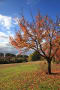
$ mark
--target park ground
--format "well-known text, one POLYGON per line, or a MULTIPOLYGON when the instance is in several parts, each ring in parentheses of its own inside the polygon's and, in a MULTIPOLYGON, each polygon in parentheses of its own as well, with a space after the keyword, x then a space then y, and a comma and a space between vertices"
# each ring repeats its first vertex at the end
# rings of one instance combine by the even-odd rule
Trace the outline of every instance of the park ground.
POLYGON ((0 90, 60 90, 60 64, 53 64, 52 62, 52 74, 50 75, 47 74, 47 63, 44 61, 38 61, 34 62, 21 63, 9 64, 0 64, 0 90))

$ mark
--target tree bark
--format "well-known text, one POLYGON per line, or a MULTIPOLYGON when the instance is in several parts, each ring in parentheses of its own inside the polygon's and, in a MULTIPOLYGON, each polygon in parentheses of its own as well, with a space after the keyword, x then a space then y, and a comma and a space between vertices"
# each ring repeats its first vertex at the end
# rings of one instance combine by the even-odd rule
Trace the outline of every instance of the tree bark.
POLYGON ((51 74, 51 60, 48 60, 48 74, 51 74))

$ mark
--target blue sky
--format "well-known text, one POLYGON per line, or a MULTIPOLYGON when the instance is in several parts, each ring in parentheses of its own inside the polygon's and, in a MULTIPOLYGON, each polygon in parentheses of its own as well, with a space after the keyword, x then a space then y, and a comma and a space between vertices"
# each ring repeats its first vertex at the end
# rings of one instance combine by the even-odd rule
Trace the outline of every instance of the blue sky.
POLYGON ((0 0, 0 13, 7 16, 12 16, 12 17, 20 15, 22 13, 22 9, 25 15, 29 15, 30 11, 31 9, 34 15, 35 14, 36 14, 38 9, 40 9, 40 12, 44 15, 49 14, 47 15, 54 17, 52 16, 56 17, 55 16, 60 14, 60 0, 0 0))
POLYGON ((43 16, 48 14, 48 16, 49 16, 53 19, 55 20, 56 16, 60 16, 60 0, 0 0, 0 52, 2 52, 7 53, 5 52, 17 53, 17 50, 14 48, 9 44, 9 35, 15 36, 14 35, 14 30, 17 29, 18 29, 18 27, 17 23, 14 18, 16 17, 20 17, 22 14, 29 20, 31 20, 31 17, 30 12, 32 11, 33 16, 36 16, 39 9, 40 11, 43 16))

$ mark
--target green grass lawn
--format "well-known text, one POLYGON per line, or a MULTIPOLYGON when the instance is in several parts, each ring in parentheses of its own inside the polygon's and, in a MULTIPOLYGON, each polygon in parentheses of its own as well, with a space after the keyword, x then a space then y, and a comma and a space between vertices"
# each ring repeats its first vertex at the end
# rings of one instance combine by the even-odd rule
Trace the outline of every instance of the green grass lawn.
POLYGON ((22 63, 18 64, 20 63, 14 64, 0 64, 0 90, 60 90, 60 64, 52 64, 52 72, 56 73, 51 75, 46 74, 47 70, 47 63, 46 63, 42 61, 39 62, 39 61, 36 62, 22 63))

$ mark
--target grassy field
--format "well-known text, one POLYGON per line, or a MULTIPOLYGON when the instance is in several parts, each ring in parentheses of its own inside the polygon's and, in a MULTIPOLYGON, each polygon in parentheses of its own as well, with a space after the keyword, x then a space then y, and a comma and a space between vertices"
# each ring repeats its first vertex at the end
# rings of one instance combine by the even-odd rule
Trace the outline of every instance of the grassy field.
POLYGON ((18 64, 20 63, 16 64, 4 64, 0 65, 0 90, 60 90, 60 64, 52 64, 52 72, 54 72, 54 74, 50 75, 46 74, 47 70, 47 63, 42 61, 39 62, 39 61, 35 62, 24 63, 18 64))

